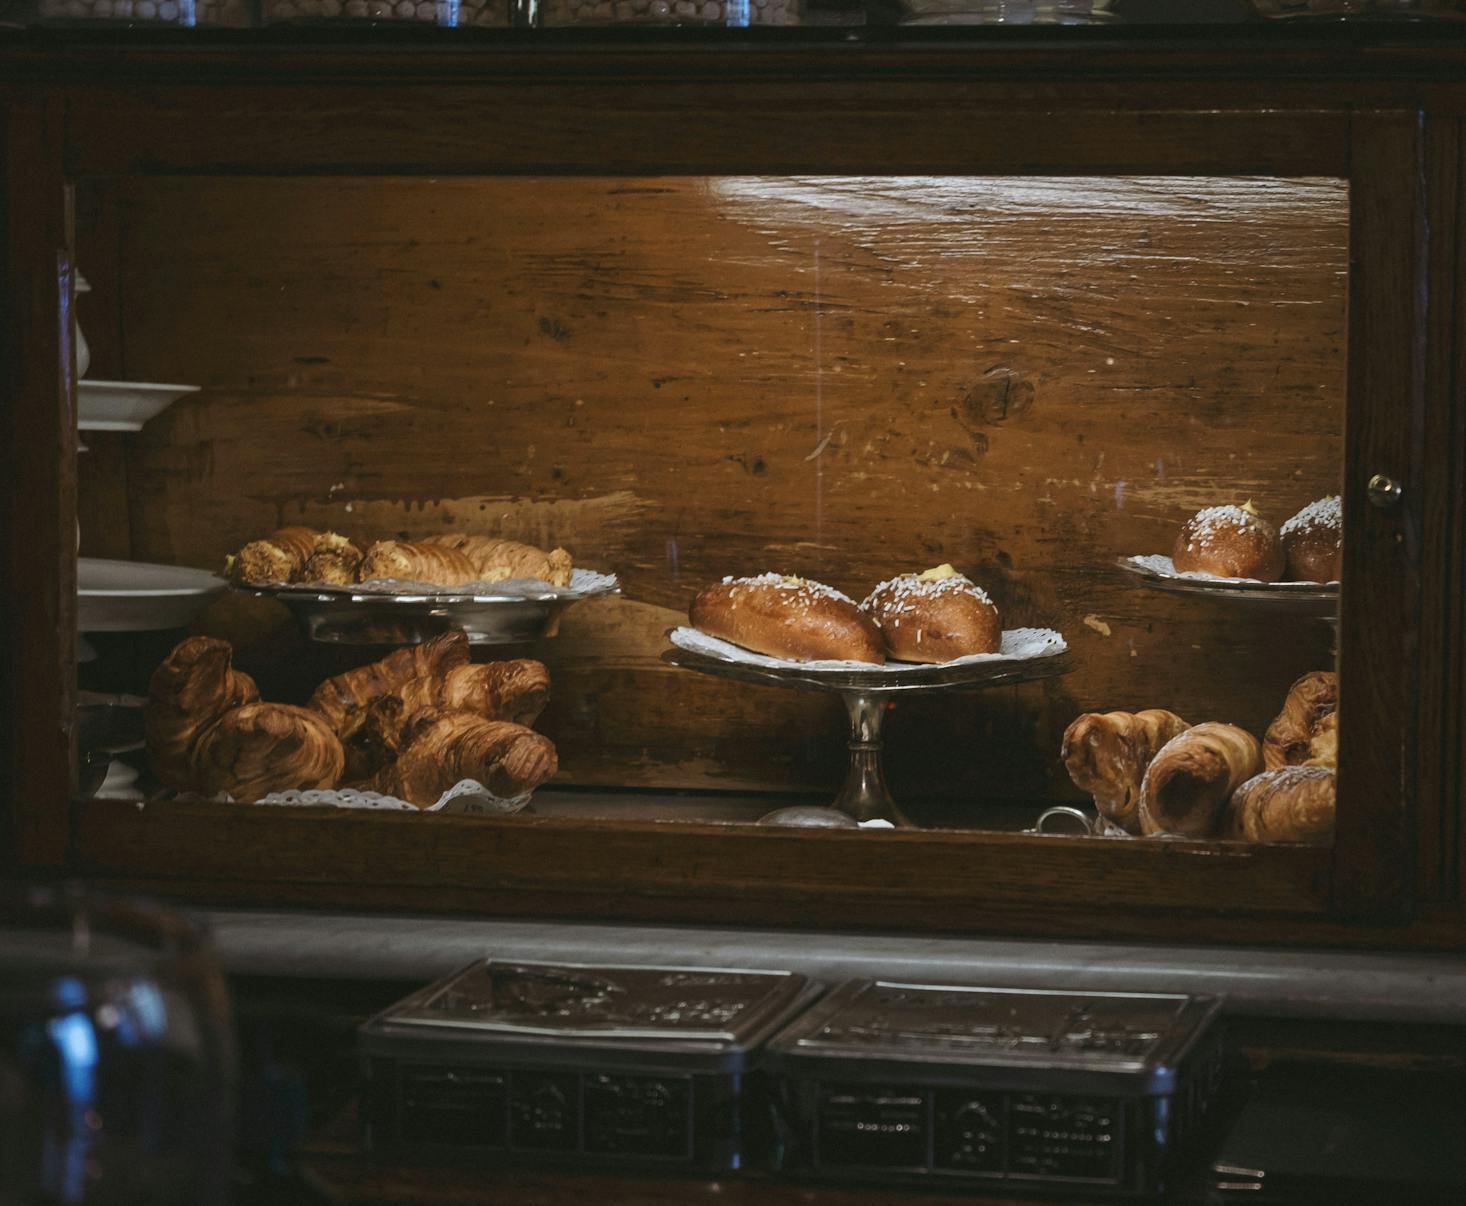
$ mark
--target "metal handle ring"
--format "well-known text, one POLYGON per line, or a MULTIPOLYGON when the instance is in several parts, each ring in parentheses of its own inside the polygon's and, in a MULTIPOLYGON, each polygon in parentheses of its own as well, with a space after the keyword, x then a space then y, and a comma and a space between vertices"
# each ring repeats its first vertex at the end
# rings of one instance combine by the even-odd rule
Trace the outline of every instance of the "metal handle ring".
POLYGON ((1024 832, 1034 834, 1060 833, 1064 831, 1051 831, 1045 828, 1046 822, 1051 818, 1059 816, 1078 821, 1082 827, 1081 833, 1088 834, 1096 833, 1096 823, 1088 814, 1076 807, 1062 805, 1050 807, 1040 814, 1032 827, 1024 832))

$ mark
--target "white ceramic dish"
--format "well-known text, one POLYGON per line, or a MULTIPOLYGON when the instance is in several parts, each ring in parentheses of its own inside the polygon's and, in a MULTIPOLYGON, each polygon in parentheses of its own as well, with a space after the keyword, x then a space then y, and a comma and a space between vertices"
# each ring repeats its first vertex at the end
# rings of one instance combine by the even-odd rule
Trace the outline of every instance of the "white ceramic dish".
POLYGON ((215 574, 200 569, 94 558, 78 558, 79 629, 84 632, 115 631, 153 631, 184 627, 207 602, 225 589, 226 583, 215 574))
POLYGON ((185 385, 107 381, 84 379, 78 382, 78 428, 84 431, 139 431, 145 423, 159 414, 176 400, 198 390, 199 386, 185 385))

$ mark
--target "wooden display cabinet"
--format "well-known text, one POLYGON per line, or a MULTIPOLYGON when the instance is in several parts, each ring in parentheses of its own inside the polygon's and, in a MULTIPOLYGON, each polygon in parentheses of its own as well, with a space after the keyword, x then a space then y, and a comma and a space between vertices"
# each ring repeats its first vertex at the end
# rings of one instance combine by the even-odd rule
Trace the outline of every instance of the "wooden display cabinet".
MULTIPOLYGON (((550 916, 1086 937, 1455 947, 1466 942, 1462 815, 1466 413, 1462 286, 1466 284, 1466 41, 1458 33, 1379 27, 1367 34, 1254 30, 1161 38, 973 36, 921 41, 802 39, 454 43, 452 37, 295 43, 267 34, 160 42, 15 37, 0 43, 4 231, 6 800, 15 864, 211 901, 550 916), (1237 336, 1232 440, 1247 440, 1253 418, 1297 405, 1301 430, 1259 457, 1285 476, 1313 418, 1297 383, 1314 371, 1345 416, 1337 443, 1348 537, 1337 646, 1342 695, 1338 837, 1330 848, 1098 840, 939 828, 885 834, 543 817, 498 820, 217 807, 154 809, 72 798, 77 448, 69 296, 78 243, 110 244, 113 269, 83 265, 123 318, 98 351, 125 335, 130 357, 186 363, 224 402, 138 446, 87 519, 134 555, 202 563, 273 524, 269 494, 328 519, 342 440, 361 439, 423 498, 475 496, 452 457, 465 431, 502 432, 507 452, 485 451, 486 496, 566 500, 621 568, 644 616, 587 621, 575 650, 550 657, 562 699, 611 699, 629 730, 557 715, 578 783, 652 789, 834 787, 824 755, 762 767, 759 750, 840 745, 839 721, 785 697, 752 700, 656 663, 656 635, 699 582, 724 571, 715 551, 688 552, 684 581, 647 557, 666 524, 592 506, 643 475, 658 507, 679 488, 658 455, 652 395, 610 385, 600 428, 574 435, 559 403, 508 399, 495 427, 465 428, 464 404, 392 434, 308 356, 286 376, 287 329, 318 330, 310 293, 264 304, 263 235, 296 225, 292 281, 340 270, 341 329, 362 331, 361 289, 380 288, 416 319, 381 356, 397 372, 415 340, 442 397, 451 356, 428 300, 416 312, 373 247, 415 237, 411 215, 427 198, 422 265, 453 260, 440 231, 490 208, 504 239, 549 239, 545 271, 584 272, 583 246, 542 232, 600 228, 566 181, 657 193, 628 247, 668 272, 700 228, 680 207, 698 179, 831 176, 1091 180, 1097 190, 1194 185, 1202 199, 1242 177, 1333 190, 1314 230, 1292 214, 1299 263, 1272 263, 1246 224, 1167 228, 1199 257, 1217 230, 1252 288, 1336 315, 1338 330, 1291 325, 1280 339, 1300 361, 1244 359, 1263 334, 1237 336), (296 389, 317 394, 318 477, 290 443, 296 389), (256 331, 233 352, 213 340, 208 313, 230 289, 256 331), (1329 275, 1348 279, 1334 300, 1289 294, 1329 275), (259 489, 215 477, 214 459, 261 474, 259 489), (712 771, 693 753, 645 754, 694 732, 712 771), (1399 500, 1369 496, 1376 475, 1400 484, 1399 500), (544 424, 539 462, 517 451, 544 424)), ((1033 603, 1092 646, 1094 668, 1070 696, 1018 695, 996 706, 996 734, 1017 749, 1024 732, 1042 737, 1007 781, 1040 792, 1056 767, 1053 727, 1080 710, 1159 703, 1124 692, 1124 659, 1079 620, 1126 588, 1087 572, 1033 603)), ((1176 692, 1193 699, 1227 658, 1265 666, 1268 688, 1233 705, 1253 728, 1328 642, 1154 597, 1163 630, 1145 634, 1152 686, 1166 657, 1164 623, 1190 624, 1178 663, 1176 692)), ((722 398, 681 426, 691 489, 808 461, 810 430, 736 447, 712 438, 722 398)), ((949 411, 980 450, 1045 372, 982 360, 967 375, 974 393, 949 411)), ((872 582, 890 557, 887 526, 938 514, 927 548, 945 553, 963 512, 917 499, 901 514, 851 511, 842 557, 872 582)), ((1157 366, 1168 353, 1143 301, 1172 287, 1155 266, 1109 298, 1108 319, 1157 366)), ((907 730, 926 769, 957 759, 973 719, 920 710, 907 730)), ((1032 512, 1011 587, 1031 557, 1072 555, 1093 533, 1048 531, 1032 512)), ((689 520, 747 536, 736 570, 755 569, 761 522, 732 505, 689 520)), ((1052 427, 1033 437, 1036 456, 1082 426, 1072 382, 1054 389, 1052 427)), ((574 325, 545 314, 529 362, 547 380, 574 325)), ((635 296, 663 289, 666 314, 696 315, 701 299, 672 273, 635 282, 635 296)), ((509 346, 486 312, 465 315, 489 348, 509 346)), ((817 552, 810 570, 839 575, 844 564, 817 552)), ((1136 443, 1151 439, 1144 408, 1131 421, 1136 443)), ((994 574, 1012 566, 1011 550, 989 549, 994 574)), ((1042 245, 1009 248, 1009 272, 1042 245)), ((979 781, 993 769, 978 760, 957 774, 979 781)))

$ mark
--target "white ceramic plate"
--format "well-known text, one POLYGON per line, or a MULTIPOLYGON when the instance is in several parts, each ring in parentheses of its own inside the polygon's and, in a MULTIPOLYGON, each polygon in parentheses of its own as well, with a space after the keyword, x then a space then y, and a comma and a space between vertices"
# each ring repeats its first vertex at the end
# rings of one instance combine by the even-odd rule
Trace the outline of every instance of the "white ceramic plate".
POLYGON ((166 384, 121 382, 84 379, 78 382, 78 426, 80 430, 121 431, 136 431, 178 399, 199 390, 198 386, 166 384))
POLYGON ((163 630, 183 627, 206 603, 225 589, 225 582, 215 574, 199 569, 106 559, 80 558, 78 564, 79 627, 82 632, 163 630))

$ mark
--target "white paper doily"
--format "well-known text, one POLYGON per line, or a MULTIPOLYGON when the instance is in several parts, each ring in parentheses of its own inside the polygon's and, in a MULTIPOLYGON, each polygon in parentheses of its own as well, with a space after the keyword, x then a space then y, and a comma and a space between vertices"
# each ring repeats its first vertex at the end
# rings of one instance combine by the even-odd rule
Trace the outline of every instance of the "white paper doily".
POLYGON ((1240 583, 1277 588, 1303 588, 1316 589, 1323 585, 1338 586, 1337 581, 1325 584, 1309 581, 1277 581, 1267 582, 1253 578, 1225 577, 1201 571, 1176 571, 1171 557, 1160 555, 1139 555, 1125 558, 1127 563, 1162 577, 1180 580, 1219 583, 1240 583))
MULTIPOLYGON (((668 637, 677 648, 730 662, 775 669, 797 668, 802 671, 867 671, 895 676, 930 671, 934 668, 931 664, 888 662, 883 665, 847 660, 796 661, 755 653, 685 625, 672 631, 668 637)), ((1000 652, 970 655, 940 664, 948 667, 991 662, 1023 661, 1060 654, 1068 648, 1060 632, 1045 628, 1019 628, 1002 632, 1000 652)))
MULTIPOLYGON (((384 811, 439 812, 446 814, 484 814, 507 815, 519 812, 530 802, 532 792, 510 798, 498 797, 477 781, 467 778, 450 787, 431 807, 422 810, 408 802, 389 795, 347 788, 324 790, 289 790, 269 794, 254 803, 258 805, 294 807, 330 807, 384 811)), ((217 798, 219 802, 236 803, 227 794, 217 798)))

